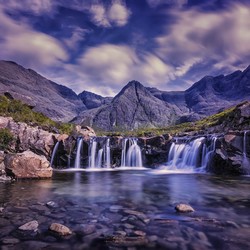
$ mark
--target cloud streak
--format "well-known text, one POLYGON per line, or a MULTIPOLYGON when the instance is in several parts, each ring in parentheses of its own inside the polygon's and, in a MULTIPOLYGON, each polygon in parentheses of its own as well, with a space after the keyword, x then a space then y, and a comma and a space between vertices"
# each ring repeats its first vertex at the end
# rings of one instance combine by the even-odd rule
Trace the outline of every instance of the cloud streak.
POLYGON ((34 65, 39 66, 35 68, 53 65, 54 64, 64 60, 67 60, 68 56, 60 42, 54 38, 48 35, 33 30, 29 25, 22 23, 17 22, 10 18, 0 9, 0 23, 1 35, 2 39, 0 40, 1 52, 2 57, 7 58, 11 60, 16 60, 26 66, 34 67, 34 65))
POLYGON ((125 4, 120 1, 116 1, 111 4, 111 5, 107 7, 103 4, 101 3, 92 5, 90 9, 90 12, 92 16, 92 20, 97 26, 108 27, 116 26, 120 27, 126 25, 131 14, 129 10, 126 6, 125 4))

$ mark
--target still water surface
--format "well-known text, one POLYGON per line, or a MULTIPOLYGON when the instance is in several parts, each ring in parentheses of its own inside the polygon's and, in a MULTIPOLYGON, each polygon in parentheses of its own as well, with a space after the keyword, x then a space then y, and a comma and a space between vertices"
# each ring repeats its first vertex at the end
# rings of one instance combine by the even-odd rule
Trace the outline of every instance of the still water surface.
POLYGON ((220 177, 204 174, 182 174, 178 173, 170 174, 158 171, 128 171, 80 172, 55 172, 52 180, 26 181, 19 181, 12 183, 0 183, 0 207, 5 208, 0 215, 0 239, 5 249, 27 249, 35 242, 43 249, 83 249, 127 249, 132 246, 136 249, 250 249, 250 177, 220 177), (66 225, 74 232, 72 236, 63 238, 52 234, 47 230, 52 221, 66 225), (36 234, 27 235, 21 234, 17 228, 30 220, 37 220, 40 228, 36 234), (177 203, 188 203, 195 209, 195 213, 182 214, 176 213, 174 208, 177 203), (50 207, 45 204, 52 200, 56 206, 50 207), (15 243, 9 244, 7 239, 17 239, 15 243))

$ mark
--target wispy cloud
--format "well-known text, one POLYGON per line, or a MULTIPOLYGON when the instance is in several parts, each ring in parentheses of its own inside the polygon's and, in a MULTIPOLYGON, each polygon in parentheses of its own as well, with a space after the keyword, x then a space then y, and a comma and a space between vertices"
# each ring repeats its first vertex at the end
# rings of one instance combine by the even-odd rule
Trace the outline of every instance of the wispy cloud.
POLYGON ((49 14, 54 11, 55 2, 52 0, 24 0, 20 1, 12 0, 4 1, 6 0, 0 0, 0 4, 7 10, 18 11, 25 11, 31 13, 35 15, 40 15, 45 14, 45 15, 49 14))
POLYGON ((114 1, 111 5, 105 6, 103 3, 93 4, 90 9, 90 12, 92 16, 92 21, 98 26, 106 27, 117 26, 123 26, 127 24, 129 18, 131 13, 130 11, 122 1, 114 1))
POLYGON ((186 10, 186 11, 175 10, 171 13, 175 16, 176 21, 171 27, 167 29, 165 35, 159 36, 156 40, 158 47, 156 51, 159 57, 161 57, 167 64, 176 65, 176 75, 184 74, 186 72, 197 63, 206 62, 213 63, 212 67, 219 69, 227 67, 238 66, 242 62, 249 62, 250 56, 250 29, 249 31, 250 23, 250 7, 245 5, 238 4, 238 5, 235 4, 224 10, 216 12, 202 12, 197 9, 186 10))
POLYGON ((0 7, 0 23, 1 35, 0 43, 1 49, 1 57, 16 61, 26 66, 38 68, 55 64, 60 62, 64 60, 67 60, 68 56, 60 42, 54 38, 46 34, 39 32, 33 30, 28 24, 22 23, 15 21, 5 14, 3 10, 0 7))

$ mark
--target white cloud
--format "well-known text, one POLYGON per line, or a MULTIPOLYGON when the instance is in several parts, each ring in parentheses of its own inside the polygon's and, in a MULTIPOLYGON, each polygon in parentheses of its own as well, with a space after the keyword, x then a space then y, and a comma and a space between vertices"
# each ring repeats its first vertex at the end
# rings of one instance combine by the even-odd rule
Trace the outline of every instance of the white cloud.
POLYGON ((250 58, 250 29, 249 31, 250 23, 250 7, 246 5, 237 5, 235 4, 222 11, 218 12, 202 12, 197 9, 193 9, 185 11, 173 10, 172 14, 175 16, 176 20, 174 24, 167 30, 165 35, 160 36, 155 40, 158 44, 157 55, 168 64, 172 64, 177 65, 177 70, 175 74, 177 77, 185 74, 192 67, 197 63, 206 62, 214 62, 214 68, 220 69, 225 68, 232 67, 232 65, 240 64, 242 61, 247 62, 250 58))
POLYGON ((29 25, 15 21, 6 15, 0 8, 0 28, 1 32, 0 36, 1 56, 2 59, 15 60, 25 66, 33 67, 37 68, 51 65, 55 64, 67 59, 67 54, 62 46, 59 41, 54 38, 50 36, 33 30, 29 25))
POLYGON ((126 6, 118 2, 116 2, 112 4, 108 12, 108 15, 110 22, 117 26, 122 26, 126 25, 126 24, 128 20, 130 15, 130 11, 126 8, 126 6))
POLYGON ((6 1, 4 0, 0 0, 0 4, 6 9, 8 10, 23 11, 31 12, 36 15, 46 14, 50 14, 54 9, 54 1, 52 0, 23 0, 19 1, 15 0, 10 0, 6 1))
POLYGON ((139 55, 132 47, 124 45, 103 44, 103 45, 92 47, 85 51, 78 61, 77 65, 69 64, 65 66, 65 72, 69 75, 75 76, 68 80, 77 92, 81 92, 84 88, 102 95, 115 95, 120 89, 121 84, 125 84, 132 80, 137 80, 150 86, 157 86, 163 84, 172 77, 173 68, 165 64, 160 58, 153 54, 149 53, 139 55))
POLYGON ((98 26, 106 27, 117 26, 122 26, 126 25, 131 14, 125 4, 120 1, 114 1, 111 5, 107 7, 100 3, 96 4, 93 4, 90 9, 90 12, 92 17, 92 21, 98 26))

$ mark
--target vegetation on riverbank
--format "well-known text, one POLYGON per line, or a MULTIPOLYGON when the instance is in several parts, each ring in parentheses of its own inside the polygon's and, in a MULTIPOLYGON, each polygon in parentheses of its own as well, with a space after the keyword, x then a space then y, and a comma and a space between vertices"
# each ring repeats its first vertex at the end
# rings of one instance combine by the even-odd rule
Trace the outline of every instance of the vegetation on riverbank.
POLYGON ((12 133, 11 133, 9 129, 5 128, 1 128, 0 131, 0 150, 5 150, 9 149, 10 145, 14 139, 14 137, 12 133))
POLYGON ((47 117, 41 113, 33 111, 32 108, 18 100, 12 99, 10 99, 5 96, 0 96, 0 116, 11 117, 17 122, 24 122, 32 126, 39 126, 48 131, 55 132, 70 134, 73 130, 74 126, 73 124, 56 122, 47 117))

